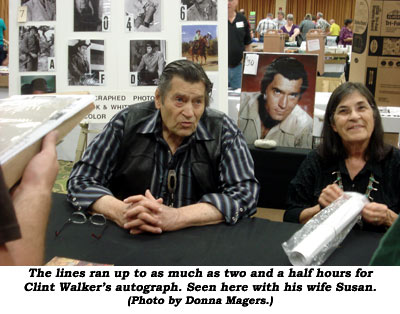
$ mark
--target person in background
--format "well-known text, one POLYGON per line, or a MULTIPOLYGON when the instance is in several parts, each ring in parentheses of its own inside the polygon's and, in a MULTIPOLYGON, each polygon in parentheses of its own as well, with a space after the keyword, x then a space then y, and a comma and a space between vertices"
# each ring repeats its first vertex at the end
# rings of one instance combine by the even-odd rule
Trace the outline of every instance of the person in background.
POLYGON ((344 22, 344 27, 341 29, 339 37, 339 45, 343 45, 345 47, 348 45, 352 45, 353 35, 352 29, 353 25, 353 20, 351 19, 346 19, 344 22))
POLYGON ((330 25, 323 17, 323 13, 319 12, 317 14, 317 22, 316 27, 317 29, 321 29, 328 33, 330 32, 330 25))
POLYGON ((247 19, 241 14, 236 12, 236 8, 238 4, 238 0, 228 0, 228 84, 230 89, 237 89, 241 87, 242 71, 242 60, 244 51, 251 51, 251 40, 250 28, 247 19))
POLYGON ((286 24, 281 28, 282 32, 288 34, 289 37, 289 41, 292 42, 297 41, 297 37, 300 33, 300 30, 298 26, 294 24, 294 18, 293 14, 288 14, 287 16, 287 20, 286 24))
POLYGON ((359 83, 348 82, 339 86, 332 94, 327 105, 323 126, 321 143, 318 148, 310 153, 300 167, 296 176, 290 183, 288 192, 287 209, 284 215, 284 221, 305 223, 315 215, 341 196, 345 192, 357 192, 366 195, 371 202, 365 206, 362 212, 362 220, 359 225, 362 229, 374 231, 385 231, 397 219, 400 208, 400 152, 397 148, 384 144, 382 123, 378 108, 373 96, 365 86, 359 83))
POLYGON ((299 26, 301 42, 307 40, 306 39, 306 36, 309 31, 309 30, 314 29, 316 28, 315 24, 312 21, 312 15, 309 13, 307 13, 304 19, 300 24, 299 26))
POLYGON ((317 25, 317 17, 314 15, 312 15, 312 22, 313 22, 316 27, 317 25))
POLYGON ((281 29, 285 24, 286 26, 286 20, 284 19, 285 13, 283 11, 280 11, 277 13, 277 17, 273 20, 277 25, 277 29, 281 29))
POLYGON ((272 13, 268 13, 266 18, 261 20, 258 25, 256 30, 259 35, 259 41, 262 42, 264 41, 264 37, 265 33, 269 30, 277 30, 278 28, 277 24, 273 21, 273 17, 272 13))
POLYGON ((58 134, 57 132, 51 132, 43 139, 41 152, 34 156, 24 170, 21 181, 13 190, 10 195, 3 178, 3 174, 0 166, 0 265, 42 265, 44 260, 45 236, 48 218, 51 205, 51 190, 55 181, 58 170, 57 154, 55 146, 58 134))
POLYGON ((339 36, 340 30, 340 26, 337 24, 336 24, 334 19, 331 19, 330 22, 331 26, 330 27, 330 35, 333 36, 339 36))
POLYGON ((7 56, 7 52, 4 48, 4 43, 8 44, 7 40, 4 39, 4 31, 7 29, 4 21, 1 17, 0 19, 0 65, 2 65, 7 56))

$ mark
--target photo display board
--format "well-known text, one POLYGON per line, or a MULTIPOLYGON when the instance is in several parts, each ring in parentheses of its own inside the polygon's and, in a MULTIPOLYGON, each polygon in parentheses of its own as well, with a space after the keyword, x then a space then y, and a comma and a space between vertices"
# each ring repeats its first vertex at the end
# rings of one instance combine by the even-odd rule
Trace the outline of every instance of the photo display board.
POLYGON ((35 0, 10 0, 10 50, 17 52, 10 55, 9 73, 9 96, 21 94, 88 91, 96 96, 96 109, 88 115, 86 121, 92 123, 106 123, 119 111, 127 106, 144 101, 152 100, 162 71, 169 62, 184 58, 201 64, 214 84, 211 107, 228 113, 227 88, 227 0, 206 0, 200 3, 189 0, 122 0, 118 1, 104 0, 45 0, 46 5, 34 4, 35 0))

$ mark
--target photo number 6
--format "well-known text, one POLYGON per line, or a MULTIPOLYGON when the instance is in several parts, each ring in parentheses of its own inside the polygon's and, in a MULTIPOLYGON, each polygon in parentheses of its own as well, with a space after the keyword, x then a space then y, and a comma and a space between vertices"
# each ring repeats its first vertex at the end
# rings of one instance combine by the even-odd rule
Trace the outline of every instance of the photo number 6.
POLYGON ((180 12, 180 17, 181 21, 187 21, 187 5, 181 5, 180 12))

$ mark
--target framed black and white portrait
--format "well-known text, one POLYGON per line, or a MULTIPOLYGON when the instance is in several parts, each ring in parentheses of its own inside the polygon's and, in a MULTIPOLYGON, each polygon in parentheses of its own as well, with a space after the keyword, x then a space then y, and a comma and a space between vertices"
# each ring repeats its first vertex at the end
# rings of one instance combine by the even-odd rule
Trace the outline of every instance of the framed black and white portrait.
POLYGON ((161 0, 125 0, 125 30, 128 32, 136 31, 141 32, 161 32, 161 0))
POLYGON ((19 68, 21 72, 32 71, 55 71, 55 54, 54 50, 55 36, 54 27, 46 25, 37 26, 19 27, 19 68))
POLYGON ((217 0, 181 0, 180 15, 180 19, 183 21, 217 21, 217 0))
POLYGON ((104 85, 105 80, 104 65, 104 40, 82 40, 70 40, 68 46, 68 82, 70 86, 78 85, 91 86, 104 85))
POLYGON ((134 86, 158 86, 159 78, 166 64, 166 40, 130 40, 130 66, 131 80, 130 84, 134 86))
POLYGON ((56 21, 56 0, 21 0, 21 6, 27 6, 27 21, 56 21))
POLYGON ((94 32, 109 31, 110 29, 111 0, 74 0, 74 32, 94 32))

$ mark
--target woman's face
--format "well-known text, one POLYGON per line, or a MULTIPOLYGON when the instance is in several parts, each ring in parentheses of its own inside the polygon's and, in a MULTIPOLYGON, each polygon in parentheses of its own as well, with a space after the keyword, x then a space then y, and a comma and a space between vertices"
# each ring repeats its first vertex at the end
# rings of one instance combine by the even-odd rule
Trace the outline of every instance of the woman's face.
POLYGON ((372 133, 374 129, 374 121, 373 110, 365 97, 361 95, 358 91, 354 91, 353 93, 345 97, 338 105, 334 113, 332 125, 333 130, 340 136, 344 144, 350 144, 363 143, 368 144, 372 133))

